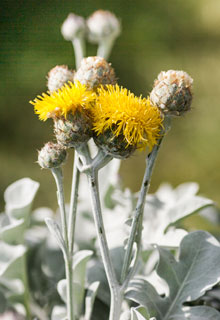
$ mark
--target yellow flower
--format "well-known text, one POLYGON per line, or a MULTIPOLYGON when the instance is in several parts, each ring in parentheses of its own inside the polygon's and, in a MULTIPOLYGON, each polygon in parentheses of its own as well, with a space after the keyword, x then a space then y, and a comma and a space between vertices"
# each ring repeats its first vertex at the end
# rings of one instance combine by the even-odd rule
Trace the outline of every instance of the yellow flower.
POLYGON ((43 93, 42 96, 38 96, 34 101, 29 102, 34 105, 35 113, 39 115, 40 120, 46 121, 49 118, 59 117, 63 116, 66 118, 67 114, 70 113, 74 114, 77 110, 81 111, 83 109, 88 109, 93 101, 95 100, 96 94, 92 92, 87 90, 86 86, 77 81, 74 85, 70 80, 69 82, 56 91, 53 92, 43 93))
POLYGON ((149 98, 147 99, 141 97, 137 97, 127 89, 118 86, 108 85, 98 89, 98 94, 96 104, 92 110, 93 116, 93 124, 95 132, 99 135, 110 129, 116 137, 123 133, 124 139, 127 143, 127 146, 132 145, 139 147, 147 146, 151 149, 157 142, 157 140, 160 136, 160 132, 162 127, 162 123, 163 119, 159 110, 157 107, 151 104, 149 98))

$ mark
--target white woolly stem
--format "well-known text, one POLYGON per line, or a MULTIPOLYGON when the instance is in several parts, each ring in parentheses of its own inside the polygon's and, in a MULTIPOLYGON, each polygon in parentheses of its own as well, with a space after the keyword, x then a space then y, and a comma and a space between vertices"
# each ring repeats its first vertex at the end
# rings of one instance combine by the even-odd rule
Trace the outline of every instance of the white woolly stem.
POLYGON ((111 297, 111 303, 109 320, 118 320, 120 316, 121 310, 122 297, 119 284, 116 275, 113 264, 111 259, 106 237, 104 225, 102 216, 100 200, 99 196, 98 183, 98 175, 97 171, 92 171, 88 176, 89 183, 92 202, 93 213, 96 229, 97 234, 99 242, 101 255, 107 278, 110 289, 111 297))
POLYGON ((61 168, 59 167, 60 168, 55 168, 51 169, 53 175, 57 186, 57 194, 58 202, 60 210, 61 218, 61 222, 62 232, 65 244, 67 249, 65 254, 64 252, 65 271, 66 273, 67 291, 67 316, 68 320, 73 320, 75 319, 74 315, 73 304, 73 284, 72 263, 72 257, 70 254, 68 236, 67 220, 65 206, 64 194, 63 185, 63 176, 61 168))
POLYGON ((72 256, 74 248, 74 240, 75 230, 76 216, 77 210, 78 196, 78 192, 80 177, 80 173, 77 167, 78 156, 76 152, 75 151, 73 170, 72 184, 71 191, 70 205, 69 214, 69 228, 68 232, 69 246, 69 252, 71 256, 72 256))
POLYGON ((85 55, 85 41, 83 37, 76 37, 72 42, 75 54, 75 61, 76 69, 78 69, 80 67, 81 61, 84 57, 85 55))
POLYGON ((97 56, 104 58, 105 60, 109 60, 108 59, 111 53, 115 40, 115 38, 109 37, 111 38, 104 39, 101 41, 100 42, 98 46, 97 52, 97 56))
POLYGON ((146 168, 139 196, 136 207, 134 216, 132 222, 130 235, 128 241, 127 248, 125 254, 122 270, 121 277, 121 282, 125 288, 124 282, 128 274, 128 270, 132 259, 132 252, 135 239, 138 230, 138 235, 137 248, 139 253, 140 248, 141 244, 142 224, 142 220, 145 203, 147 193, 149 189, 150 183, 151 178, 155 162, 162 141, 162 137, 158 142, 153 148, 152 152, 148 155, 148 159, 146 159, 146 168), (141 227, 140 225, 141 222, 141 227), (138 228, 139 226, 139 231, 138 228))

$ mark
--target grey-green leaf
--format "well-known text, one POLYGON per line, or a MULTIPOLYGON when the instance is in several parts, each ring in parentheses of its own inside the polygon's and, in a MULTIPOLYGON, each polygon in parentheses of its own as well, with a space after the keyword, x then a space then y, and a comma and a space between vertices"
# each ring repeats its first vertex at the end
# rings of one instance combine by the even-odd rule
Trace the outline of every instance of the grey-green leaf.
POLYGON ((75 303, 75 309, 77 312, 77 316, 80 316, 82 309, 84 298, 85 288, 86 268, 87 263, 93 254, 94 253, 90 250, 82 250, 78 252, 73 256, 73 278, 75 291, 77 287, 77 303, 75 303))
POLYGON ((2 291, 0 291, 0 314, 2 314, 6 309, 7 305, 7 301, 2 291))
POLYGON ((90 320, 91 318, 94 304, 97 293, 100 283, 98 282, 94 282, 88 287, 86 296, 85 301, 85 320, 90 320))
POLYGON ((220 315, 218 312, 218 318, 215 309, 204 309, 204 307, 184 307, 183 303, 193 301, 201 297, 207 290, 211 288, 220 281, 220 244, 213 236, 206 232, 202 231, 196 231, 184 237, 181 243, 179 259, 178 262, 171 253, 163 248, 159 248, 160 258, 157 270, 158 275, 166 281, 169 287, 169 297, 161 298, 154 289, 147 281, 139 279, 132 282, 132 286, 127 293, 127 297, 144 306, 148 309, 151 316, 155 316, 159 320, 184 319, 191 314, 193 315, 187 319, 199 319, 202 314, 209 314, 210 318, 206 319, 220 320, 220 315))
POLYGON ((157 320, 154 318, 150 318, 150 316, 146 308, 142 306, 138 306, 140 307, 132 308, 131 309, 131 320, 157 320))
POLYGON ((55 220, 54 220, 50 218, 46 218, 45 220, 45 224, 46 222, 48 228, 51 233, 55 238, 56 239, 59 246, 65 255, 66 251, 66 246, 63 237, 61 233, 61 231, 58 225, 55 220))
POLYGON ((39 187, 39 183, 30 179, 31 178, 23 178, 13 183, 5 190, 4 197, 6 204, 6 213, 13 219, 22 219, 20 218, 26 219, 28 216, 30 212, 33 200, 39 187))
POLYGON ((66 318, 67 312, 65 307, 63 306, 55 306, 52 311, 51 318, 51 320, 65 320, 66 318))
POLYGON ((165 247, 171 247, 175 248, 179 246, 181 240, 186 235, 186 231, 180 229, 176 229, 173 225, 182 219, 197 212, 198 211, 208 206, 213 205, 213 201, 209 199, 194 195, 198 190, 198 185, 194 183, 186 183, 179 186, 174 190, 170 185, 162 185, 154 195, 148 195, 146 201, 145 212, 143 224, 144 227, 143 232, 143 242, 144 248, 148 248, 149 245, 156 244, 165 247))

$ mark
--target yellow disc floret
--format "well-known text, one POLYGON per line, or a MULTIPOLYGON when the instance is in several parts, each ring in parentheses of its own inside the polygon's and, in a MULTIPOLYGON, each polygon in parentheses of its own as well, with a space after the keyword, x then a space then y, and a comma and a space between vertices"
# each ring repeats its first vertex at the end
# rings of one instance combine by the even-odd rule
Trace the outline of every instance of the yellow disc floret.
POLYGON ((38 96, 34 101, 29 102, 34 105, 35 113, 39 115, 40 120, 46 121, 49 118, 60 117, 64 115, 65 119, 68 113, 74 114, 77 110, 79 111, 83 109, 88 109, 93 101, 95 100, 96 94, 91 91, 88 91, 85 85, 84 85, 79 82, 73 83, 69 81, 69 82, 59 89, 51 93, 43 93, 42 96, 38 96))
POLYGON ((151 149, 156 144, 161 132, 163 118, 162 117, 159 109, 151 104, 149 99, 138 97, 125 88, 120 87, 117 85, 108 85, 103 88, 98 89, 98 94, 96 104, 92 110, 93 116, 93 123, 94 129, 97 135, 104 134, 104 132, 110 129, 115 136, 124 135, 124 139, 127 143, 127 146, 131 145, 139 147, 147 146, 151 149))

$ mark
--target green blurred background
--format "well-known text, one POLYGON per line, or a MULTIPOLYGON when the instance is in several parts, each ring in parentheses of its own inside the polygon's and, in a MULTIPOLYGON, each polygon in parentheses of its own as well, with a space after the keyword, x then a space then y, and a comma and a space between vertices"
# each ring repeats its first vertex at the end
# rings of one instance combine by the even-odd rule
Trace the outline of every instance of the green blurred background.
MULTIPOLYGON (((1 100, 0 109, 0 209, 4 209, 3 193, 6 187, 17 179, 27 176, 42 183, 35 205, 56 207, 55 185, 50 172, 40 169, 36 163, 37 155, 36 150, 41 148, 43 144, 52 138, 52 124, 49 120, 45 123, 39 121, 28 101, 46 90, 46 73, 56 65, 67 64, 70 68, 74 68, 74 56, 70 42, 64 41, 60 33, 60 26, 70 11, 86 17, 99 8, 110 10, 121 18, 123 33, 117 41, 110 59, 118 77, 120 84, 127 87, 135 93, 146 95, 151 89, 155 78, 161 70, 175 69, 187 71, 194 79, 194 98, 192 111, 182 118, 174 120, 172 129, 165 140, 161 150, 151 185, 151 191, 155 191, 161 182, 167 181, 175 186, 186 181, 197 181, 200 185, 201 194, 220 202, 219 186, 220 182, 219 157, 220 152, 220 93, 219 89, 220 79, 220 0, 166 0, 101 0, 84 0, 66 1, 55 0, 33 1, 10 0, 1 2, 0 61, 1 84, 0 89, 1 100)), ((144 168, 144 155, 138 152, 130 159, 123 162, 121 173, 125 185, 136 191, 139 187, 144 168)), ((66 191, 70 184, 72 154, 65 168, 66 191)), ((88 55, 95 55, 96 47, 88 44, 88 55)))

